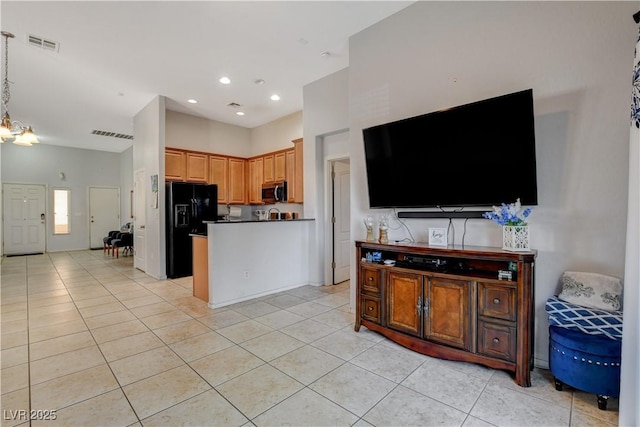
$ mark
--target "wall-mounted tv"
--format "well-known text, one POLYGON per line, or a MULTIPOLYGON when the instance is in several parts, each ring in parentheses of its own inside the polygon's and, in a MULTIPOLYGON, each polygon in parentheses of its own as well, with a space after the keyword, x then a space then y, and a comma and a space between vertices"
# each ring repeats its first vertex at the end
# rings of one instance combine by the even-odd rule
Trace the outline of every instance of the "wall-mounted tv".
POLYGON ((532 88, 522 91, 363 129, 363 136, 370 208, 416 208, 490 206, 514 202, 518 197, 523 205, 537 205, 537 185, 533 99, 532 88))

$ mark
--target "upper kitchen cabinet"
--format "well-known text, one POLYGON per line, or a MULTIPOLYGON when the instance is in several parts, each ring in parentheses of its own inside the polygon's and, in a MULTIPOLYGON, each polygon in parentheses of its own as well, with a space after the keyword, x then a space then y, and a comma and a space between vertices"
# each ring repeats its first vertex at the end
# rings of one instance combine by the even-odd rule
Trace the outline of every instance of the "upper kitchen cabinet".
POLYGON ((170 181, 184 181, 186 178, 186 156, 184 151, 167 148, 165 151, 165 180, 170 181))
POLYGON ((273 153, 270 153, 263 156, 263 183, 271 183, 275 181, 275 157, 273 153))
POLYGON ((228 203, 229 189, 229 175, 228 158, 223 156, 211 155, 209 157, 209 183, 214 184, 218 186, 218 204, 224 204, 228 203))
POLYGON ((300 138, 292 141, 294 145, 293 152, 294 150, 294 157, 293 159, 294 167, 292 172, 287 169, 287 178, 289 189, 289 202, 294 203, 303 203, 303 139, 300 138))
POLYGON ((243 204, 247 203, 246 167, 247 161, 244 159, 230 157, 228 160, 229 170, 229 177, 228 184, 229 182, 228 196, 229 194, 228 203, 231 204, 243 204))
POLYGON ((262 204, 262 185, 264 181, 263 175, 264 171, 264 157, 256 157, 248 160, 248 170, 249 204, 262 204))
POLYGON ((286 160, 285 151, 281 151, 274 154, 274 181, 282 181, 286 179, 286 160))
POLYGON ((209 155, 209 183, 218 185, 218 203, 223 204, 246 204, 246 160, 240 158, 236 158, 218 155, 209 155))
POLYGON ((208 183, 209 171, 209 155, 203 153, 187 152, 186 155, 186 180, 189 182, 204 183, 208 183))

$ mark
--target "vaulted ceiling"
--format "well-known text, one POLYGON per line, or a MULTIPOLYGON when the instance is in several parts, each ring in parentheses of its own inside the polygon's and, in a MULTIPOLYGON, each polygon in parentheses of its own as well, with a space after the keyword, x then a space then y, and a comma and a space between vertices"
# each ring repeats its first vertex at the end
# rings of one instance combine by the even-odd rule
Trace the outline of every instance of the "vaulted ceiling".
MULTIPOLYGON (((348 38, 352 35, 411 4, 403 1, 193 1, 4 1, 0 3, 1 29, 16 35, 9 42, 9 75, 11 97, 8 108, 12 118, 33 127, 41 143, 116 152, 129 148, 134 141, 125 138, 92 134, 93 131, 129 135, 133 134, 133 117, 157 95, 166 95, 168 109, 248 128, 259 126, 302 109, 302 86, 349 66, 348 38), (223 75, 232 80, 228 85, 218 82, 223 75), (281 96, 279 102, 269 99, 274 94, 281 96)), ((4 50, 2 65, 4 77, 4 50)))

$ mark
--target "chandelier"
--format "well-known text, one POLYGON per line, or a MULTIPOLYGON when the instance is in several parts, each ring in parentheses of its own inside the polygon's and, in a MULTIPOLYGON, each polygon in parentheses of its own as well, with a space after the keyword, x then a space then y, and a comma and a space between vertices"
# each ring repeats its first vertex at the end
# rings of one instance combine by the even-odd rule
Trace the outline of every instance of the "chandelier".
POLYGON ((13 139, 13 144, 24 146, 30 146, 35 143, 39 142, 31 126, 26 126, 16 120, 11 120, 8 110, 8 104, 10 100, 10 92, 8 76, 8 38, 14 38, 14 35, 8 32, 2 31, 1 34, 4 39, 4 61, 4 77, 2 85, 2 105, 4 112, 0 124, 0 144, 13 139))

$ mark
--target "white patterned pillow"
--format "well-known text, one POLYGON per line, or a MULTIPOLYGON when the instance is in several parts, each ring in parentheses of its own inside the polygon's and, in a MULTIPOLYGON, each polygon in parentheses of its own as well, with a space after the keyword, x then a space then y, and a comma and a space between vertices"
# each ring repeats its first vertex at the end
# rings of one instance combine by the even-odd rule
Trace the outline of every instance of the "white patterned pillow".
POLYGON ((621 311, 621 296, 623 288, 622 280, 616 277, 609 276, 596 273, 580 272, 574 272, 568 271, 563 273, 562 280, 562 290, 558 296, 561 300, 575 304, 599 309, 621 311))

